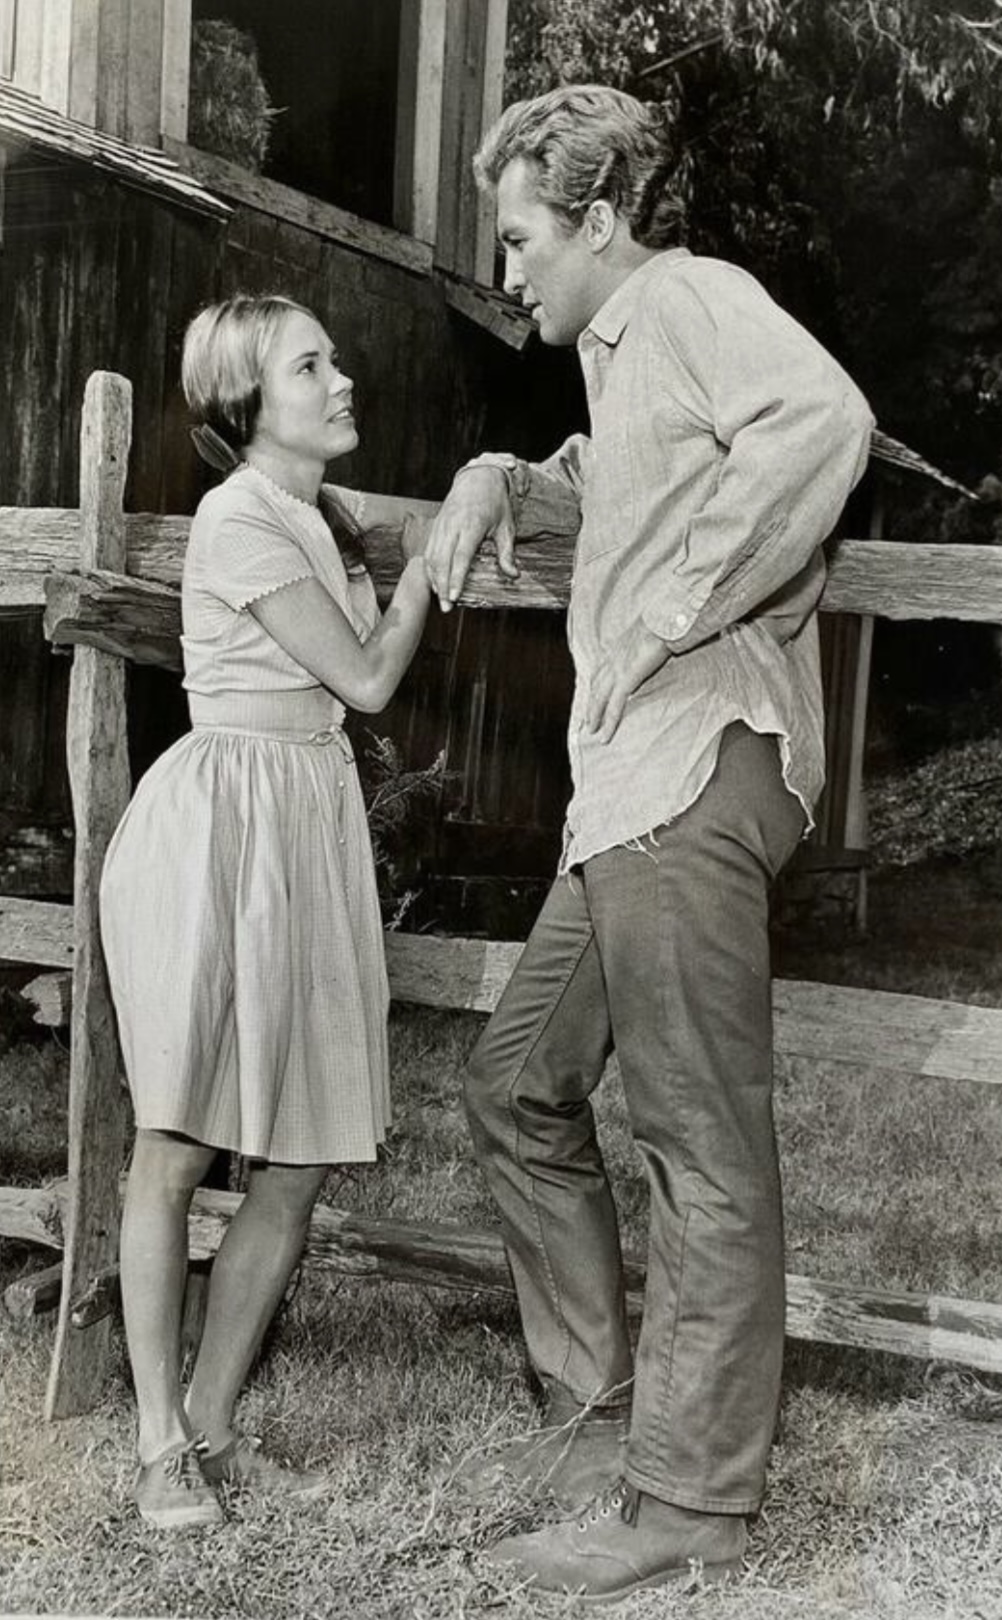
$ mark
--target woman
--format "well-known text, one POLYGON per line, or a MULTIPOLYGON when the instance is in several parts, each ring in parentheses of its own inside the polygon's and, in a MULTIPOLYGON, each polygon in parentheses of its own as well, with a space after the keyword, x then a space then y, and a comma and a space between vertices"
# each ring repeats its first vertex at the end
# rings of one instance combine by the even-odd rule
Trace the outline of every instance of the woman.
POLYGON ((120 1235, 122 1298, 139 1418, 136 1500, 142 1518, 163 1528, 220 1522, 217 1487, 226 1483, 302 1496, 321 1494, 325 1480, 281 1467, 233 1429, 234 1403, 302 1248, 311 1212, 329 1163, 373 1159, 387 1124, 386 980, 375 878, 363 803, 344 724, 345 706, 375 713, 389 701, 418 644, 430 597, 423 560, 411 557, 382 619, 357 544, 360 497, 322 483, 325 464, 357 446, 351 384, 324 329, 311 312, 283 297, 238 297, 200 312, 186 331, 183 389, 203 432, 236 469, 203 500, 193 521, 182 585, 184 676, 193 727, 145 776, 109 848, 102 885, 102 932, 137 1125, 120 1235), (180 1322, 187 1267, 187 1216, 192 1195, 220 1148, 250 1160, 247 1192, 222 1241, 212 1271, 203 1336, 186 1397, 181 1389, 180 1322))

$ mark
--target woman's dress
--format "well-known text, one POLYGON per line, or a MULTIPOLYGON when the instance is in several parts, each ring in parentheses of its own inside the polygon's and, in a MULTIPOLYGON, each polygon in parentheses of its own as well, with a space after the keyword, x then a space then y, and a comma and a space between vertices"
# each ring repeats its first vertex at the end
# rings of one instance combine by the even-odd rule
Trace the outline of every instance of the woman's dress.
MULTIPOLYGON (((102 934, 137 1127, 173 1132, 250 1157, 291 1164, 372 1160, 388 1124, 387 987, 378 899, 366 816, 340 702, 271 638, 248 609, 252 602, 297 580, 317 577, 365 639, 379 617, 372 582, 362 566, 346 561, 322 513, 245 465, 203 500, 193 522, 182 584, 185 679, 193 727, 144 776, 108 850, 101 888, 102 934)), ((326 486, 347 511, 357 514, 360 497, 326 486)))

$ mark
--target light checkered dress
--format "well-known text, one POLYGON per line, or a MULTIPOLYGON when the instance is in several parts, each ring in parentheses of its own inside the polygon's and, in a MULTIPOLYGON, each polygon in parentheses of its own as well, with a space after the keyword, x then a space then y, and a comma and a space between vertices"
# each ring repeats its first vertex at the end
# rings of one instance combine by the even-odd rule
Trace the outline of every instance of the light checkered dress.
MULTIPOLYGON (((109 848, 101 889, 102 934, 137 1123, 273 1162, 293 1164, 372 1160, 388 1125, 387 988, 378 900, 365 811, 339 702, 267 635, 246 605, 294 580, 317 576, 365 638, 378 617, 371 580, 361 568, 349 572, 320 512, 280 490, 253 469, 243 467, 203 500, 193 524, 182 583, 186 681, 194 729, 166 752, 143 778, 109 848)), ((358 498, 337 490, 346 507, 358 498)))

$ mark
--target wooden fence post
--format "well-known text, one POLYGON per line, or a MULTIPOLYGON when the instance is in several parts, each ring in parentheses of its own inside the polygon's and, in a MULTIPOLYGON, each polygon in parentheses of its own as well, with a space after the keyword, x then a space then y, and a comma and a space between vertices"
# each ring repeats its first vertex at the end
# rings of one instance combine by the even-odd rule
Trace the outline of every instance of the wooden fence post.
MULTIPOLYGON (((106 848, 130 795, 123 658, 80 645, 74 651, 67 720, 67 751, 75 819, 74 934, 69 1123, 68 1198, 61 1304, 45 1408, 49 1420, 86 1410, 98 1397, 108 1367, 110 1325, 107 1321, 81 1330, 70 1324, 71 1305, 93 1276, 116 1262, 119 1216, 118 1183, 123 1161, 126 1114, 115 1020, 100 944, 97 891, 106 848)), ((81 432, 80 566, 126 572, 126 543, 123 499, 131 435, 131 383, 113 373, 95 373, 87 380, 81 432)))

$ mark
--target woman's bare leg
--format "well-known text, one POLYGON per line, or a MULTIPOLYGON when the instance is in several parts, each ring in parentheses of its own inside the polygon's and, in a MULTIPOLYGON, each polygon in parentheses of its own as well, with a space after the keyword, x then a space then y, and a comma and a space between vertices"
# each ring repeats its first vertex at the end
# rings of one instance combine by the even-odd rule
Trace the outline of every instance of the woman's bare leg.
POLYGON ((139 1417, 138 1449, 141 1462, 147 1463, 190 1435, 180 1388, 180 1324, 188 1264, 187 1217, 193 1192, 206 1173, 217 1151, 213 1148, 162 1132, 139 1130, 129 1171, 120 1239, 120 1270, 124 1320, 139 1417))
POLYGON ((210 1454, 221 1451, 232 1438, 233 1409, 263 1337, 302 1250, 312 1210, 326 1174, 327 1166, 290 1166, 259 1163, 251 1169, 248 1190, 224 1237, 212 1268, 204 1330, 186 1402, 187 1418, 193 1432, 205 1434, 210 1454))

